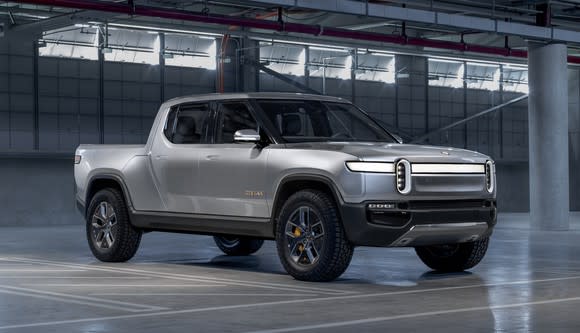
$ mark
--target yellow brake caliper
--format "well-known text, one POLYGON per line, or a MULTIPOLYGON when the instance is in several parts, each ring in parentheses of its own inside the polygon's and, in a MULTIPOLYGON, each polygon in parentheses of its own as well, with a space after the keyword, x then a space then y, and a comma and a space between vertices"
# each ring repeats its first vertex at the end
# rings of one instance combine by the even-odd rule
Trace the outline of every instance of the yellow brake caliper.
MULTIPOLYGON (((295 227, 293 231, 294 236, 299 237, 301 234, 301 232, 299 228, 295 227)), ((299 244, 298 249, 301 253, 304 249, 304 245, 303 244, 299 244)))
POLYGON ((301 234, 301 232, 299 228, 295 227, 294 226, 294 230, 293 232, 294 236, 299 237, 301 234))

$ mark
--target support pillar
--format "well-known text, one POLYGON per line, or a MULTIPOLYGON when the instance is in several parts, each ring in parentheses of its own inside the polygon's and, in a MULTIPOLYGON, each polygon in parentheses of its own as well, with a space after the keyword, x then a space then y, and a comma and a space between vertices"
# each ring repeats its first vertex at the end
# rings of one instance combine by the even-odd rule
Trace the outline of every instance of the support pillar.
POLYGON ((255 67, 250 65, 249 63, 259 63, 260 59, 260 45, 258 41, 255 41, 248 38, 242 38, 242 47, 240 51, 241 63, 242 63, 241 70, 242 85, 240 90, 243 92, 260 92, 260 70, 255 67))
POLYGON ((159 33, 159 42, 160 47, 159 48, 160 50, 158 55, 159 57, 159 67, 160 89, 160 104, 164 103, 166 99, 165 96, 165 60, 165 47, 166 49, 165 40, 165 33, 159 33))
POLYGON ((104 29, 104 33, 108 35, 108 29, 99 27, 98 40, 98 85, 99 87, 98 92, 99 96, 98 111, 99 118, 98 122, 99 136, 99 143, 103 145, 105 140, 104 129, 105 125, 104 106, 104 76, 105 56, 103 52, 103 48, 105 47, 105 37, 103 36, 102 29, 104 29))
POLYGON ((529 98, 529 153, 530 187, 530 212, 532 227, 543 230, 569 230, 569 175, 568 152, 568 87, 567 64, 567 48, 565 44, 543 44, 531 42, 528 44, 529 98))

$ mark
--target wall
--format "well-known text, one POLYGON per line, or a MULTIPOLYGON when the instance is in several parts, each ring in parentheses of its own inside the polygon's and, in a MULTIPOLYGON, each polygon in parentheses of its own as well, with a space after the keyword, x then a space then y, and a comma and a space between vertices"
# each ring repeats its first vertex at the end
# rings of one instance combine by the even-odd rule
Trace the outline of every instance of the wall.
POLYGON ((0 157, 0 207, 3 213, 0 217, 0 226, 9 225, 43 225, 84 223, 82 217, 75 208, 74 195, 73 162, 72 158, 54 157, 15 157, 0 157))
POLYGON ((34 56, 32 44, 28 45, 9 45, 0 43, 0 150, 22 150, 31 149, 33 145, 33 114, 34 106, 33 102, 34 98, 34 56))
POLYGON ((12 45, 0 44, 0 151, 27 152, 35 151, 35 137, 38 141, 38 152, 72 152, 81 143, 99 143, 101 130, 99 125, 101 115, 104 121, 103 132, 103 143, 141 143, 145 141, 159 106, 163 100, 189 94, 215 92, 215 71, 190 68, 166 66, 162 80, 159 66, 131 63, 103 62, 102 116, 100 112, 100 69, 98 61, 62 58, 38 57, 38 73, 36 77, 34 47, 30 45, 12 45), (35 106, 35 77, 38 79, 38 107, 35 106))

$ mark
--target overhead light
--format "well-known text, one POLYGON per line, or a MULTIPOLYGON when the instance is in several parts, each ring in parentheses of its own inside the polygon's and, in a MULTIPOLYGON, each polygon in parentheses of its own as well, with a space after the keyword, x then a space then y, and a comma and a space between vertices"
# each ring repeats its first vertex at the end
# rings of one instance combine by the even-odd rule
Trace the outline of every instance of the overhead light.
POLYGON ((136 25, 117 23, 110 23, 109 26, 126 28, 133 29, 153 31, 162 32, 170 32, 187 34, 202 35, 208 36, 221 37, 222 34, 202 32, 189 30, 175 29, 159 27, 150 26, 136 25))
POLYGON ((298 65, 304 65, 306 64, 306 60, 305 49, 302 49, 301 53, 299 54, 298 61, 298 65))
POLYGON ((344 49, 328 47, 310 46, 309 49, 312 50, 324 51, 337 52, 347 53, 348 51, 344 49))
POLYGON ((522 71, 526 71, 527 69, 527 67, 525 66, 515 66, 511 64, 506 64, 502 66, 504 67, 502 68, 506 69, 522 71))
POLYGON ((99 46, 99 41, 100 29, 97 29, 95 35, 93 43, 94 46, 97 47, 99 46))
POLYGON ((439 58, 429 58, 428 61, 433 62, 447 63, 456 64, 460 64, 464 63, 462 61, 452 60, 445 59, 439 58))
POLYGON ((160 37, 161 36, 157 35, 154 42, 153 47, 153 52, 158 54, 161 51, 160 46, 160 37))
POLYGON ((499 65, 490 63, 485 63, 471 62, 467 62, 468 67, 469 66, 486 67, 499 67, 499 65))
POLYGON ((374 55, 380 55, 393 57, 396 55, 393 53, 380 50, 370 49, 367 51, 374 55))

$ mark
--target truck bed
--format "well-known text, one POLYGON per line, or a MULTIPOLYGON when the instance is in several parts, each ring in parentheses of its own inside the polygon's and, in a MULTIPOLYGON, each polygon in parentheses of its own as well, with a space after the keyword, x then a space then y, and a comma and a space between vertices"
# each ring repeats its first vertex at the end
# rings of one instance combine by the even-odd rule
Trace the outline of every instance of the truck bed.
POLYGON ((146 145, 129 145, 117 144, 113 145, 107 144, 83 144, 78 147, 75 154, 81 156, 80 163, 75 164, 75 179, 77 186, 77 194, 82 201, 85 194, 86 186, 85 182, 89 180, 93 174, 104 173, 122 175, 126 165, 137 156, 141 156, 142 160, 146 154, 146 145))

